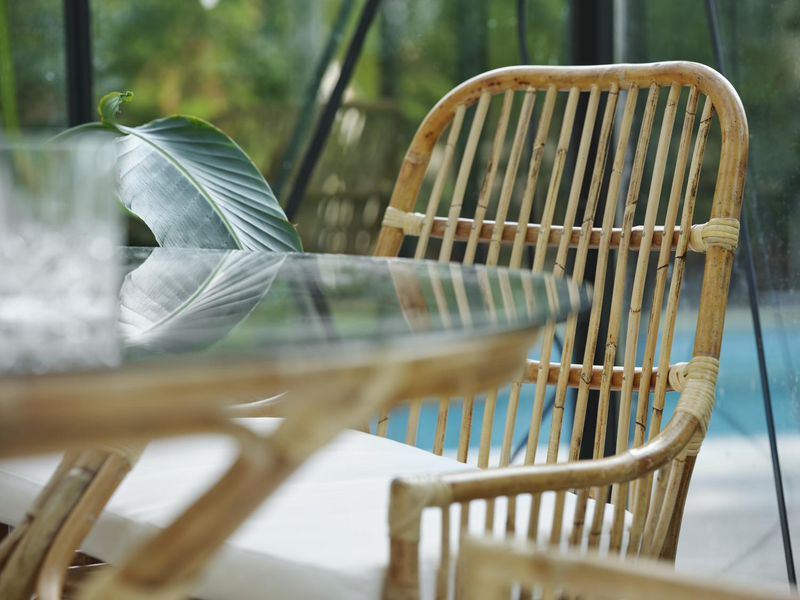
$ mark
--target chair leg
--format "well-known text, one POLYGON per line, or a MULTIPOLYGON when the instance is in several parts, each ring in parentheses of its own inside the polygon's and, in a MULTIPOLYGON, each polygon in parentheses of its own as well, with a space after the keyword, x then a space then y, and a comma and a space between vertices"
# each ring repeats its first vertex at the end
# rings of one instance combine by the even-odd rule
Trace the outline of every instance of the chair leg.
POLYGON ((58 600, 68 584, 66 578, 71 575, 81 574, 85 575, 84 571, 93 571, 105 565, 96 558, 76 552, 98 515, 132 466, 127 459, 115 453, 108 453, 99 469, 95 473, 93 479, 62 523, 43 557, 36 581, 36 594, 42 600, 58 600))
POLYGON ((689 485, 696 460, 696 456, 687 456, 672 517, 659 558, 666 561, 675 562, 680 531, 689 485))
MULTIPOLYGON (((74 565, 67 569, 66 576, 64 580, 62 596, 63 600, 71 600, 78 597, 78 591, 86 578, 92 576, 107 566, 99 561, 93 564, 74 565)), ((76 553, 76 561, 80 561, 84 559, 89 559, 89 557, 80 553, 76 553)))

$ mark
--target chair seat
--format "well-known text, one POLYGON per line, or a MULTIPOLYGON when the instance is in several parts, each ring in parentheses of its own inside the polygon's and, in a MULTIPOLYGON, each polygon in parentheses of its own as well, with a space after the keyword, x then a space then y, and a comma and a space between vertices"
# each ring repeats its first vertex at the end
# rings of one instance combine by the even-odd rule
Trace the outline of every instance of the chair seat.
MULTIPOLYGON (((360 432, 345 431, 292 475, 221 548, 201 578, 195 593, 206 600, 258 600, 286 598, 368 600, 379 598, 389 554, 387 514, 390 484, 395 476, 470 470, 474 468, 410 446, 360 432)), ((235 446, 230 440, 212 436, 200 436, 151 442, 131 474, 124 480, 87 538, 82 550, 110 563, 118 563, 131 547, 167 524, 219 478, 235 457, 235 446)), ((0 521, 16 525, 53 472, 60 457, 50 456, 0 461, 0 521)), ((439 552, 441 511, 433 509, 424 513, 420 569, 423 597, 432 597, 439 552)), ((553 496, 544 494, 539 529, 540 539, 546 539, 550 533, 553 496)), ((520 496, 518 507, 517 532, 522 536, 526 530, 530 497, 520 496)), ((470 530, 481 531, 484 518, 483 503, 477 502, 470 511, 470 530)), ((279 419, 249 419, 242 422, 262 433, 275 429, 279 419)), ((564 532, 571 527, 575 496, 568 494, 564 519, 564 532)), ((498 534, 505 527, 505 503, 498 500, 495 511, 498 534)), ((608 505, 603 519, 611 520, 612 510, 608 505)), ((458 514, 451 514, 452 524, 458 524, 458 514)))

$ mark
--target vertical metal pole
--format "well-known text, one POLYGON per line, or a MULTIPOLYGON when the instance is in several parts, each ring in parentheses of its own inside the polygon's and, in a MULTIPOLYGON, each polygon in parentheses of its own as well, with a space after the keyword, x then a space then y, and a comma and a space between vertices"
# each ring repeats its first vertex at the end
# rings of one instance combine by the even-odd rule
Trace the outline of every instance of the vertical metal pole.
POLYGON ((351 78, 362 49, 367 34, 382 0, 365 0, 358 24, 348 47, 336 85, 320 117, 315 131, 288 198, 285 210, 287 217, 290 221, 294 219, 319 158, 329 135, 344 92, 351 78))
POLYGON ((314 114, 314 107, 323 77, 334 56, 354 6, 354 0, 342 0, 327 41, 318 61, 314 74, 305 91, 304 99, 298 114, 298 118, 277 173, 272 188, 275 195, 280 198, 283 187, 289 178, 303 139, 314 114))
POLYGON ((67 86, 68 116, 69 126, 75 126, 95 120, 92 79, 91 34, 89 0, 64 0, 63 5, 65 35, 67 86))

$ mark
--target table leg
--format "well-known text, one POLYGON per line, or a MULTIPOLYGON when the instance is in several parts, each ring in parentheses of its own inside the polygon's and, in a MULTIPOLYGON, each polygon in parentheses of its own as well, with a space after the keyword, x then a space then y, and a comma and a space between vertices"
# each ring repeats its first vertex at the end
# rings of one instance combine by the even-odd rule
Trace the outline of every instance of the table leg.
MULTIPOLYGON (((240 453, 236 462, 217 484, 174 521, 170 526, 134 552, 119 569, 110 568, 87 583, 80 600, 142 600, 146 599, 173 600, 185 598, 199 572, 223 542, 300 464, 344 429, 361 422, 384 405, 396 400, 406 374, 404 369, 379 370, 368 378, 348 379, 324 390, 324 410, 318 401, 300 401, 289 403, 287 416, 277 431, 267 438, 262 438, 246 428, 230 423, 228 433, 234 436, 240 444, 240 453)), ((317 386, 316 396, 322 392, 317 386)))

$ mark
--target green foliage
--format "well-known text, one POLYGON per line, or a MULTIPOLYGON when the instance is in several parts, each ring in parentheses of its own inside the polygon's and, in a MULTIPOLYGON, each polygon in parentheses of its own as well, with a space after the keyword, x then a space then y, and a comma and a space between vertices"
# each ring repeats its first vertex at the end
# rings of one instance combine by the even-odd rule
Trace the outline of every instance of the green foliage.
POLYGON ((126 208, 146 223, 162 247, 227 248, 280 251, 302 251, 302 245, 295 229, 288 221, 265 179, 242 149, 219 129, 199 118, 179 115, 156 120, 137 127, 129 127, 115 123, 123 102, 131 102, 132 92, 113 92, 103 97, 98 108, 102 122, 84 125, 67 131, 61 138, 89 131, 105 130, 119 136, 115 141, 120 188, 120 198, 126 208))
POLYGON ((120 316, 118 322, 120 332, 129 351, 148 353, 196 352, 213 344, 224 337, 253 310, 264 297, 278 274, 286 256, 266 253, 228 253, 198 252, 190 261, 182 260, 168 250, 156 248, 143 263, 127 276, 120 291, 120 316))

